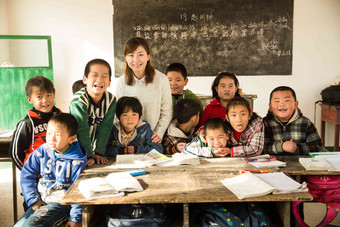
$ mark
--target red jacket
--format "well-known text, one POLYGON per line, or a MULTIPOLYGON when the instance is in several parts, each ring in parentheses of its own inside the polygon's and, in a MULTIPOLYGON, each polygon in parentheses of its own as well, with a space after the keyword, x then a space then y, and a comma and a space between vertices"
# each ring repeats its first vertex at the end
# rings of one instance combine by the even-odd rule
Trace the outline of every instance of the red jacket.
POLYGON ((46 142, 45 138, 46 136, 47 124, 50 118, 54 115, 62 112, 58 108, 54 107, 50 113, 45 113, 38 111, 34 108, 28 111, 26 117, 18 123, 12 139, 12 143, 11 143, 9 152, 12 159, 16 166, 21 170, 24 164, 33 151, 41 145, 46 142))
POLYGON ((226 108, 220 104, 219 100, 215 97, 205 108, 202 115, 201 119, 199 123, 199 127, 203 126, 206 121, 211 118, 220 118, 223 120, 225 120, 226 112, 226 108))

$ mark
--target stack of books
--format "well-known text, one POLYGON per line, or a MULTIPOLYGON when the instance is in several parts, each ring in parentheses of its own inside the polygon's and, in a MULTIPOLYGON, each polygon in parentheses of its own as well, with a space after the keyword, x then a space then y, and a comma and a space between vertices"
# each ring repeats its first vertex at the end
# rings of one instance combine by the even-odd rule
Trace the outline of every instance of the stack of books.
POLYGON ((302 166, 307 170, 319 170, 336 171, 340 171, 340 152, 313 152, 309 154, 311 158, 299 158, 299 161, 302 166))
POLYGON ((284 167, 286 166, 286 162, 278 161, 274 156, 268 155, 259 155, 261 156, 245 157, 243 159, 244 161, 252 165, 257 168, 269 168, 284 167))

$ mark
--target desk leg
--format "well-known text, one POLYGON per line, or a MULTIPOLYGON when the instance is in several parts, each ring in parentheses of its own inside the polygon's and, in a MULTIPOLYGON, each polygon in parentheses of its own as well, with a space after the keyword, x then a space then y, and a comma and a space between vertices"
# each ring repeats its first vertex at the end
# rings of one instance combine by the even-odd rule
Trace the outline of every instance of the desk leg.
POLYGON ((335 125, 335 129, 334 144, 334 151, 339 151, 339 137, 340 129, 340 125, 336 124, 338 125, 335 125))
POLYGON ((183 206, 183 227, 189 227, 189 205, 188 203, 184 203, 183 206))
POLYGON ((13 198, 13 211, 14 223, 16 223, 18 219, 17 206, 17 186, 16 171, 16 167, 14 163, 12 161, 12 177, 13 183, 12 181, 13 198))
POLYGON ((83 205, 82 208, 82 227, 89 227, 90 225, 91 217, 93 213, 94 209, 94 207, 93 206, 89 206, 83 205))
POLYGON ((291 206, 291 202, 287 201, 289 202, 277 202, 276 204, 278 213, 280 217, 284 227, 290 227, 291 213, 291 209, 290 211, 291 206))
POLYGON ((325 121, 322 121, 321 119, 321 137, 323 145, 324 147, 325 145, 325 121))

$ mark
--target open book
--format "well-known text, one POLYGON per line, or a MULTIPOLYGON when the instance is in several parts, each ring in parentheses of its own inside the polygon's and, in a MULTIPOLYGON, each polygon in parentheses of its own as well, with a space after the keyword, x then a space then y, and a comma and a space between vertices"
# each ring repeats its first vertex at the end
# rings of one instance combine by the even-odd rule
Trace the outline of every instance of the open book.
POLYGON ((340 154, 339 150, 338 152, 334 151, 329 151, 331 152, 311 152, 310 151, 309 156, 313 158, 313 157, 317 156, 321 156, 322 154, 322 156, 327 155, 340 155, 340 154))
POLYGON ((112 165, 112 168, 143 168, 154 165, 159 165, 172 160, 171 158, 166 156, 154 149, 151 150, 151 151, 145 154, 135 154, 117 155, 116 157, 116 161, 114 165, 112 165))
POLYGON ((305 183, 301 184, 297 182, 281 172, 269 173, 259 174, 255 175, 248 172, 238 176, 222 180, 221 183, 237 196, 240 200, 246 198, 266 195, 271 193, 275 194, 282 193, 286 193, 307 191, 306 185, 305 183))
MULTIPOLYGON (((336 171, 340 171, 340 155, 333 155, 335 154, 327 155, 328 154, 320 155, 322 154, 314 156, 311 158, 299 158, 299 161, 302 166, 307 170, 321 170, 336 171)), ((327 153, 329 152, 324 152, 327 153)))
POLYGON ((98 177, 90 178, 79 182, 78 187, 80 191, 86 199, 90 200, 97 199, 115 197, 124 196, 124 192, 142 191, 143 189, 138 180, 133 177, 127 172, 120 172, 116 173, 112 173, 105 177, 106 178, 98 177))
POLYGON ((243 159, 244 161, 256 167, 257 168, 270 168, 281 167, 285 167, 286 165, 286 163, 281 161, 278 161, 274 156, 270 155, 259 155, 261 156, 245 157, 243 159))
POLYGON ((168 166, 187 165, 200 165, 200 162, 199 157, 194 155, 181 153, 176 153, 172 155, 172 160, 161 165, 168 166))

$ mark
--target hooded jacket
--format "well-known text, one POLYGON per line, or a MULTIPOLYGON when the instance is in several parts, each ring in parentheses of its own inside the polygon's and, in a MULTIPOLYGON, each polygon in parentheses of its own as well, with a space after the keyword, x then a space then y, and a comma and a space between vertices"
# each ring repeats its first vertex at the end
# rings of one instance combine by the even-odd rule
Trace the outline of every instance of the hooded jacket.
POLYGON ((10 146, 9 153, 13 161, 17 167, 21 170, 24 164, 33 151, 46 142, 46 136, 47 124, 51 117, 61 112, 57 107, 53 107, 51 112, 49 113, 40 112, 34 108, 28 111, 26 117, 18 123, 15 131, 13 135, 12 141, 10 146))
POLYGON ((163 140, 164 153, 168 154, 172 154, 177 153, 182 151, 178 151, 176 147, 177 143, 188 143, 193 139, 195 130, 194 128, 190 131, 189 135, 186 135, 179 127, 177 120, 173 120, 169 126, 163 140))
MULTIPOLYGON (((152 142, 151 136, 153 135, 153 131, 152 131, 150 126, 146 121, 139 120, 138 125, 137 123, 137 128, 132 136, 131 141, 128 146, 134 146, 135 153, 146 153, 155 148, 158 152, 163 153, 162 144, 152 142)), ((121 142, 120 137, 121 139, 121 124, 117 120, 112 128, 110 136, 108 140, 107 145, 104 152, 104 156, 114 157, 118 154, 124 154, 125 146, 121 142)))
MULTIPOLYGON (((60 202, 66 192, 69 188, 76 180, 87 164, 86 151, 77 141, 74 141, 66 154, 55 158, 55 153, 46 143, 42 145, 32 153, 23 167, 21 174, 21 186, 23 195, 28 206, 32 205, 39 200, 46 202, 44 203, 60 202), (36 182, 39 175, 42 175, 37 184, 36 182)), ((71 207, 69 220, 74 222, 81 223, 81 214, 82 210, 81 205, 72 205, 71 207)))
POLYGON ((276 118, 272 112, 268 111, 267 115, 264 119, 265 131, 265 152, 271 154, 288 154, 282 148, 282 144, 286 141, 293 140, 297 145, 297 149, 295 154, 305 155, 311 152, 318 152, 323 149, 322 145, 322 141, 318 133, 316 128, 312 122, 308 118, 304 117, 298 108, 293 114, 291 118, 287 124, 283 124, 276 118))

